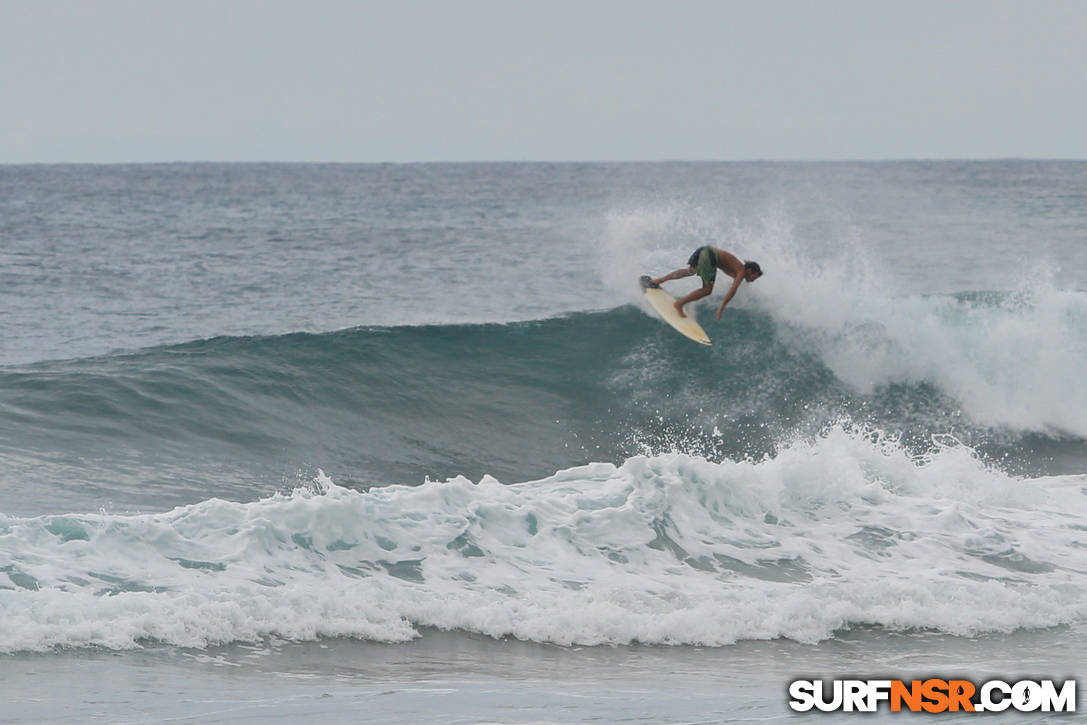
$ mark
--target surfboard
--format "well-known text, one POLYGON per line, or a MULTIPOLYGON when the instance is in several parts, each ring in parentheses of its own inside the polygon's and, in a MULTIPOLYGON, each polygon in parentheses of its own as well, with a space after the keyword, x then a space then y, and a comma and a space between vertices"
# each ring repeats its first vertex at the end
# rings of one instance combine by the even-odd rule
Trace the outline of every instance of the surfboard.
POLYGON ((683 335, 703 345, 711 345, 712 343, 703 329, 689 312, 687 317, 680 317, 674 306, 675 298, 658 285, 654 285, 651 278, 646 275, 639 278, 639 282, 645 294, 647 300, 662 319, 683 335))

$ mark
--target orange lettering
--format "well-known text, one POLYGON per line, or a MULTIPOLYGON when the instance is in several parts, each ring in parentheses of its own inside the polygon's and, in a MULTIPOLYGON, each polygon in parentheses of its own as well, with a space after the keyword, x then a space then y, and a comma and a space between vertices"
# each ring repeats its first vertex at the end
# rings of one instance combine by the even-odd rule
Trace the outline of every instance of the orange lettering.
POLYGON ((913 680, 909 688, 900 680, 896 680, 892 682, 890 693, 890 709, 894 712, 900 712, 904 701, 907 707, 910 711, 917 712, 922 708, 921 687, 921 681, 917 680, 913 680))
POLYGON ((971 698, 974 694, 976 689, 973 683, 966 680, 950 680, 948 683, 949 699, 949 709, 956 712, 960 709, 971 712, 975 710, 971 698))
POLYGON ((927 712, 936 713, 945 712, 948 708, 948 696, 945 694, 948 689, 948 683, 942 679, 928 679, 922 683, 922 695, 929 701, 922 704, 923 709, 927 712))

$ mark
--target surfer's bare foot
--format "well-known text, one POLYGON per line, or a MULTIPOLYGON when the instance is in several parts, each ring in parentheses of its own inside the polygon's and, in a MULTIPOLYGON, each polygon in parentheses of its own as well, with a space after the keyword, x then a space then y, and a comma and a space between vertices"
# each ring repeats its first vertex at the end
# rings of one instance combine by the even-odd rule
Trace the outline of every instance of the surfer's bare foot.
POLYGON ((681 318, 686 318, 686 315, 683 309, 683 304, 679 301, 674 302, 674 306, 677 312, 681 318))

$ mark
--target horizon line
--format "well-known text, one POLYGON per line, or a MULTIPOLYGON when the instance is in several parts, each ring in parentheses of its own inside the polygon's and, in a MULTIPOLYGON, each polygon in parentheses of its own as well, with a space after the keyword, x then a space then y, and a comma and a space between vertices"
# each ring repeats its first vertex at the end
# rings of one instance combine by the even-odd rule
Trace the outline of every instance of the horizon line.
POLYGON ((470 165, 543 164, 560 165, 589 164, 800 164, 899 163, 969 162, 978 163, 1009 162, 1087 162, 1087 157, 1056 157, 994 156, 990 157, 893 157, 871 158, 780 158, 695 159, 675 158, 651 159, 562 159, 558 160, 538 159, 486 159, 382 161, 366 160, 229 160, 195 159, 120 161, 0 161, 0 166, 112 166, 163 165, 371 165, 407 166, 412 165, 470 165))

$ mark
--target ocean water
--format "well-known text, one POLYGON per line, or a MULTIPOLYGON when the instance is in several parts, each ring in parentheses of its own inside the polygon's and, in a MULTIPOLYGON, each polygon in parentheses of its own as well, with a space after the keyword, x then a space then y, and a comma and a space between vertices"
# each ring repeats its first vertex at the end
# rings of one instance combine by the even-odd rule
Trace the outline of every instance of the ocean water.
MULTIPOLYGON (((787 709, 787 682, 800 676, 1074 678, 1087 662, 1087 161, 841 163, 0 166, 0 696, 3 722, 323 719, 332 722, 735 722, 804 717, 787 709), (670 272, 705 242, 760 262, 766 276, 742 288, 717 322, 721 289, 694 311, 715 343, 709 349, 685 341, 641 304, 637 275, 670 272)), ((665 285, 677 295, 695 287, 684 279, 665 285)))

